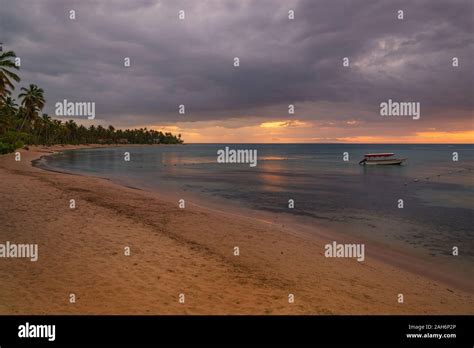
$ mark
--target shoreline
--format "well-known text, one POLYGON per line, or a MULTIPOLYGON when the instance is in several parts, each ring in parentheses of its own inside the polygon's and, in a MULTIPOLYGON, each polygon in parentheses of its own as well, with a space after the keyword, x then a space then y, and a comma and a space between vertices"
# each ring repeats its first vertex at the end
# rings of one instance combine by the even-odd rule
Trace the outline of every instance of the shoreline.
MULTIPOLYGON (((42 158, 52 154, 48 154, 32 161, 32 166, 43 170, 66 174, 103 179, 124 187, 154 194, 171 204, 175 204, 180 197, 186 197, 186 203, 202 211, 218 214, 231 218, 237 218, 266 224, 274 228, 281 228, 283 233, 291 233, 329 243, 335 240, 346 243, 363 243, 367 246, 367 256, 397 268, 443 283, 447 286, 452 287, 468 292, 474 292, 474 283, 464 279, 465 273, 453 274, 452 268, 444 266, 442 262, 430 260, 407 247, 395 247, 379 240, 373 239, 364 239, 360 236, 350 235, 340 231, 348 227, 341 223, 337 227, 333 221, 330 226, 326 226, 322 223, 317 224, 315 232, 314 220, 310 219, 302 223, 297 221, 295 216, 286 213, 280 214, 258 210, 257 211, 231 203, 222 198, 211 199, 203 194, 187 191, 173 192, 131 185, 113 178, 91 175, 87 173, 62 171, 40 163, 42 158)), ((113 145, 90 147, 93 148, 113 147, 113 145)), ((126 147, 130 145, 118 145, 115 147, 126 147)))
MULTIPOLYGON (((116 145, 94 146, 56 146, 51 148, 31 147, 29 151, 19 150, 27 158, 20 163, 12 163, 12 154, 0 156, 0 173, 17 191, 4 187, 0 193, 3 200, 8 190, 14 201, 35 201, 40 192, 33 192, 35 187, 42 192, 61 197, 67 202, 68 195, 77 196, 79 214, 68 211, 67 204, 59 208, 56 199, 48 202, 51 208, 61 211, 64 219, 36 205, 34 210, 19 211, 14 207, 3 213, 2 220, 7 222, 6 235, 1 235, 2 240, 20 234, 29 238, 40 235, 44 240, 43 246, 55 246, 49 252, 75 244, 80 249, 103 239, 107 241, 108 247, 93 246, 109 256, 84 252, 75 260, 69 260, 70 252, 55 261, 64 260, 68 267, 53 266, 56 271, 60 268, 70 281, 82 289, 80 301, 73 306, 66 302, 66 294, 60 299, 30 306, 15 295, 13 290, 0 285, 0 293, 11 305, 0 304, 0 313, 43 314, 75 313, 206 314, 471 314, 474 302, 472 292, 447 288, 444 283, 405 270, 373 257, 360 264, 353 260, 324 258, 322 245, 324 240, 316 236, 306 236, 298 231, 289 234, 287 229, 271 222, 256 221, 251 217, 231 222, 225 212, 214 212, 205 207, 192 207, 182 210, 161 198, 160 194, 123 186, 110 179, 46 170, 33 166, 31 162, 55 152, 80 148, 107 147, 116 145), (94 268, 87 263, 88 270, 96 278, 106 274, 107 284, 82 288, 81 281, 87 283, 87 274, 69 267, 71 263, 79 268, 86 260, 93 260, 94 268), (132 285, 116 279, 120 267, 128 270, 135 281, 132 285), (125 240, 133 240, 132 257, 119 256, 125 240), (191 305, 178 304, 177 297, 180 290, 191 296, 191 305), (20 217, 37 222, 20 233, 20 217), (395 297, 399 291, 407 296, 405 304, 398 304, 395 297), (239 244, 242 251, 239 257, 232 255, 234 244, 239 244), (298 300, 291 304, 284 300, 291 291, 298 300), (90 292, 100 292, 102 302, 95 302, 90 292), (161 302, 155 298, 157 292, 166 298, 161 302), (160 268, 165 258, 166 269, 160 268), (87 228, 93 229, 95 234, 88 233, 87 228), (102 297, 109 293, 114 299, 102 297), (18 193, 18 185, 25 187, 18 193), (44 225, 45 234, 39 226, 44 225), (143 286, 134 290, 136 284, 143 286)), ((51 273, 36 284, 43 297, 49 288, 66 290, 61 282, 51 282, 51 273)), ((25 268, 18 268, 19 262, 0 260, 0 277, 6 272, 5 263, 16 267, 21 283, 32 277, 25 268)), ((28 298, 31 294, 20 291, 28 298)), ((323 231, 330 235, 334 231, 323 231)))

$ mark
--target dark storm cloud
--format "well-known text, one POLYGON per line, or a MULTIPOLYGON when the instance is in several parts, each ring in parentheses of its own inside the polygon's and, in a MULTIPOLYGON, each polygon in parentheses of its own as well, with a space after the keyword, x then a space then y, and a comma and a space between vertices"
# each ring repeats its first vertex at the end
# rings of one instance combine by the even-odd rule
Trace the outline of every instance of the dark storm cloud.
POLYGON ((337 103, 365 105, 364 110, 354 110, 353 114, 362 117, 378 110, 379 103, 387 99, 422 102, 424 112, 431 112, 439 118, 445 109, 453 120, 472 117, 473 98, 473 1, 346 1, 340 0, 328 1, 256 1, 119 1, 1 0, 0 17, 0 38, 6 49, 14 50, 22 59, 22 85, 36 83, 45 89, 48 103, 47 111, 52 115, 54 102, 66 99, 73 101, 95 101, 98 115, 113 124, 147 124, 176 121, 178 104, 186 104, 187 113, 180 120, 209 120, 252 115, 271 119, 279 107, 284 115, 287 104, 330 102, 337 108, 330 115, 307 112, 303 117, 312 118, 338 117, 337 103), (351 68, 342 68, 342 57, 350 57, 351 68), (456 56, 460 58, 460 67, 453 69, 451 59, 456 56), (131 57, 131 68, 123 68, 123 57, 131 57), (240 57, 241 66, 237 69, 232 66, 234 56, 240 57), (77 18, 74 22, 67 18, 71 9, 76 10, 77 18), (186 20, 179 21, 177 12, 182 9, 186 11, 186 20), (295 10, 295 21, 288 20, 287 15, 289 9, 295 10), (396 18, 398 9, 404 10, 405 19, 401 21, 396 18))

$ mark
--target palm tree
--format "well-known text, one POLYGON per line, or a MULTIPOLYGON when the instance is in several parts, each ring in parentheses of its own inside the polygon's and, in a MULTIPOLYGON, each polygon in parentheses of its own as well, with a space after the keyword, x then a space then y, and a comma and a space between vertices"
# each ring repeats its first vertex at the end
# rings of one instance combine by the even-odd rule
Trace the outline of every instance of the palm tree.
POLYGON ((44 91, 36 85, 30 84, 29 88, 21 87, 22 94, 19 94, 19 98, 23 98, 21 104, 25 111, 25 116, 22 125, 20 129, 21 130, 26 120, 29 122, 37 118, 38 112, 42 110, 44 106, 45 102, 44 95, 44 91))
POLYGON ((6 98, 2 98, 3 102, 3 111, 9 114, 15 114, 18 110, 18 106, 16 103, 15 99, 14 99, 10 97, 4 97, 6 98))
MULTIPOLYGON (((12 80, 18 82, 20 81, 20 77, 11 71, 12 68, 17 70, 20 68, 15 64, 14 59, 16 58, 16 54, 12 51, 8 51, 0 54, 0 97, 5 97, 11 94, 11 90, 13 90, 14 86, 12 80)), ((4 104, 2 98, 0 98, 0 105, 4 104)))
POLYGON ((15 99, 14 99, 10 97, 0 97, 1 101, 0 108, 0 117, 8 117, 12 118, 17 114, 18 110, 18 106, 16 103, 15 99))
POLYGON ((18 110, 18 106, 15 101, 15 100, 10 97, 5 97, 7 98, 0 97, 2 100, 2 105, 0 107, 0 134, 2 134, 11 128, 13 122, 16 114, 18 110))
POLYGON ((40 129, 39 136, 40 134, 40 140, 41 140, 43 144, 49 145, 50 135, 50 130, 52 122, 51 121, 51 117, 47 114, 43 114, 41 119, 39 119, 40 129))
POLYGON ((68 120, 64 125, 67 130, 68 139, 68 143, 76 143, 77 133, 78 127, 74 120, 68 120))
POLYGON ((52 128, 51 132, 54 136, 52 143, 62 143, 61 136, 62 122, 59 120, 57 120, 53 119, 52 122, 51 128, 52 128))

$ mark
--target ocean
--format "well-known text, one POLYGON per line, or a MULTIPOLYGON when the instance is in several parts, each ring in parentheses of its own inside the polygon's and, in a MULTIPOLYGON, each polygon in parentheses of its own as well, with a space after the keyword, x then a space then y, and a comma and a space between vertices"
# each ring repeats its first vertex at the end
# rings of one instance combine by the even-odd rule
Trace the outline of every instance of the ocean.
POLYGON ((181 198, 213 203, 221 209, 240 209, 268 214, 277 221, 280 216, 286 216, 306 225, 336 227, 349 236, 369 239, 420 255, 428 260, 434 260, 471 275, 474 263, 473 196, 474 145, 379 145, 343 144, 191 144, 184 145, 114 147, 74 150, 42 158, 39 165, 50 169, 109 178, 121 184, 156 192, 173 199, 181 198), (227 146, 232 149, 244 149, 257 150, 258 160, 255 167, 245 164, 217 163, 217 151, 227 146), (365 153, 392 152, 399 158, 408 158, 402 166, 362 166, 358 164, 365 153), (453 246, 459 247, 460 258, 452 255, 453 246), (130 152, 130 161, 124 161, 124 152, 130 152), (289 209, 289 200, 293 200, 295 206, 289 209), (453 153, 457 153, 458 160, 453 162, 453 153), (348 161, 343 160, 344 152, 348 154, 348 161))

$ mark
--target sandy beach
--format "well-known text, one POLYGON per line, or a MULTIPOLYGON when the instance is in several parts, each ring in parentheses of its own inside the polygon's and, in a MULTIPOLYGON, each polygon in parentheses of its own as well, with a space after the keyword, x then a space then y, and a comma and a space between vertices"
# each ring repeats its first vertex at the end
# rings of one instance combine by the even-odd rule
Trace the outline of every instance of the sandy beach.
MULTIPOLYGON (((38 243, 39 256, 36 262, 25 259, 0 259, 0 314, 474 314, 474 299, 472 291, 456 287, 428 274, 421 274, 369 255, 364 262, 324 257, 325 239, 254 219, 233 217, 217 211, 208 211, 192 205, 182 209, 157 194, 118 185, 109 180, 42 170, 31 165, 31 161, 54 152, 82 146, 33 147, 21 151, 21 161, 15 161, 14 154, 0 155, 0 242, 38 243), (404 296, 404 304, 396 302, 399 292, 404 296), (76 303, 69 303, 70 293, 76 294, 76 303), (70 209, 70 199, 75 199, 76 209, 70 209), (240 256, 234 256, 234 246, 239 246, 240 256), (131 256, 124 255, 124 247, 130 247, 131 256), (185 294, 185 303, 179 303, 179 294, 185 294), (294 294, 294 303, 288 303, 288 294, 294 294)), ((328 236, 332 231, 320 231, 328 236)))

